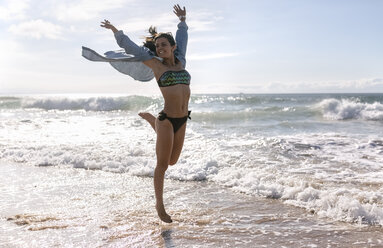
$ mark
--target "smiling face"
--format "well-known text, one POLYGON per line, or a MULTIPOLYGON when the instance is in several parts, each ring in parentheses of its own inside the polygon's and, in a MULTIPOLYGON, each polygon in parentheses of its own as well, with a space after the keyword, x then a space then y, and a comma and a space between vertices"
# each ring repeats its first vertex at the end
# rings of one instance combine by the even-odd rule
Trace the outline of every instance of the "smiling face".
POLYGON ((176 47, 175 45, 172 46, 168 40, 168 39, 164 37, 159 37, 161 38, 156 39, 155 44, 156 48, 156 52, 159 57, 164 58, 170 58, 174 56, 173 54, 176 47))

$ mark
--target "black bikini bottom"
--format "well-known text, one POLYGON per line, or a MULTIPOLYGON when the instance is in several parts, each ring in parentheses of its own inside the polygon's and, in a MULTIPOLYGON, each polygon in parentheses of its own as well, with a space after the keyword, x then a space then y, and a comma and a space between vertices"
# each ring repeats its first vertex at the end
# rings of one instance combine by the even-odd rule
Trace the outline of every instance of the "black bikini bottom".
POLYGON ((191 119, 190 115, 191 111, 188 111, 188 115, 183 117, 178 118, 174 118, 168 117, 166 113, 163 111, 162 110, 159 114, 159 120, 162 121, 166 119, 168 119, 171 123, 172 124, 174 133, 176 133, 187 120, 187 119, 191 119))

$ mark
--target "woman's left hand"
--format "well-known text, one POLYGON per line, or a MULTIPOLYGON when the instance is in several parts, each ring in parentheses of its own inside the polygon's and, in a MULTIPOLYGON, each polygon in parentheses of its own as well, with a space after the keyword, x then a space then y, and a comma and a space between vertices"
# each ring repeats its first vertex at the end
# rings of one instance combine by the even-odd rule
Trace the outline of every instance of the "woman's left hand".
POLYGON ((184 6, 182 10, 181 8, 178 3, 177 5, 176 5, 174 5, 174 10, 173 12, 177 15, 180 20, 181 21, 185 21, 186 19, 186 10, 184 6))

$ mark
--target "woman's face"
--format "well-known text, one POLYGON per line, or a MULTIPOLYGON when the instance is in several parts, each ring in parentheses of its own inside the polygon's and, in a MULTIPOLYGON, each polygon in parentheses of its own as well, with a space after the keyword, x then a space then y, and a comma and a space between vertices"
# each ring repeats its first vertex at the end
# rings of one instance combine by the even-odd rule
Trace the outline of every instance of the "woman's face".
POLYGON ((169 42, 165 37, 160 37, 162 38, 158 38, 155 43, 156 47, 156 52, 159 57, 164 58, 169 58, 173 56, 173 53, 175 49, 175 46, 171 46, 169 42))

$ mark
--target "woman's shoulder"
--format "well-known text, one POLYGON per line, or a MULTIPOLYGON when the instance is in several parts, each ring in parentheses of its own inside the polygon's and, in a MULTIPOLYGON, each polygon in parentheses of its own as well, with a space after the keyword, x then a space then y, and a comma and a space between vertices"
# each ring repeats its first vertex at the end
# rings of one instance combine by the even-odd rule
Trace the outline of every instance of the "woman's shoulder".
POLYGON ((143 61, 144 64, 152 69, 155 75, 156 75, 156 72, 159 71, 164 70, 164 69, 166 66, 162 63, 163 59, 159 57, 155 56, 154 55, 151 59, 143 61))

